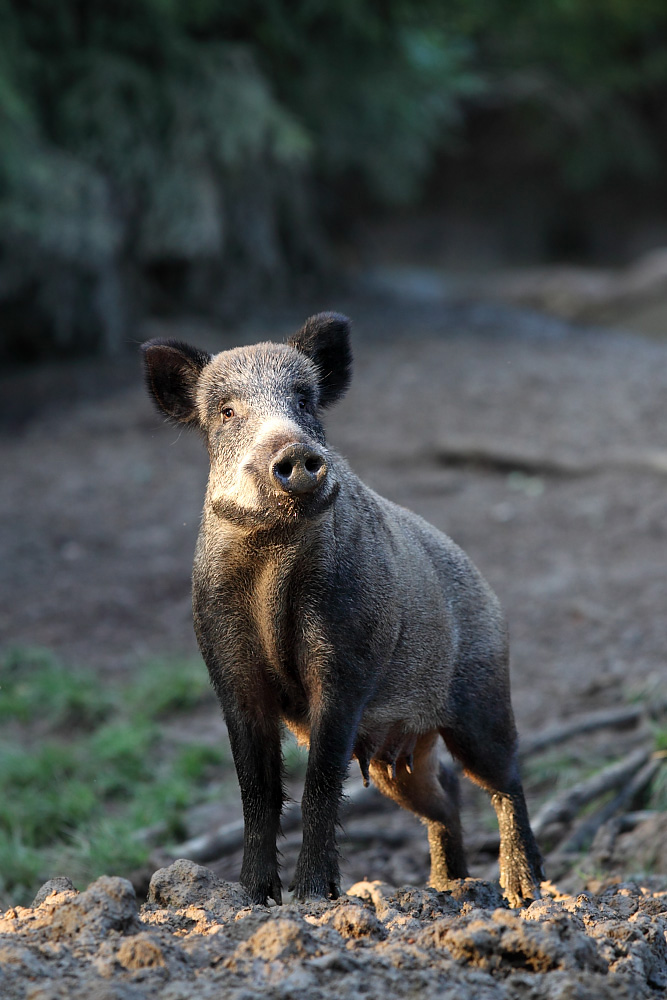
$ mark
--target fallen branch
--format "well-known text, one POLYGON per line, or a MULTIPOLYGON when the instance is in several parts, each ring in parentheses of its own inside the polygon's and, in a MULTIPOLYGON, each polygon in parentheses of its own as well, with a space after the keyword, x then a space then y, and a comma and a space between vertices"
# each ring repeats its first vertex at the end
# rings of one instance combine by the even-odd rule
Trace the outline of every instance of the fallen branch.
POLYGON ((632 705, 614 709, 591 712, 567 720, 547 728, 539 733, 529 735, 521 739, 519 746, 519 755, 524 758, 536 752, 566 741, 581 734, 594 731, 603 728, 621 728, 638 722, 646 713, 645 707, 640 705, 632 705))
MULTIPOLYGON (((378 823, 368 824, 351 823, 344 825, 338 832, 338 843, 350 843, 365 844, 380 843, 394 847, 401 846, 412 839, 414 835, 413 830, 389 829, 383 829, 378 823)), ((297 846, 301 843, 301 831, 294 831, 281 844, 281 849, 291 848, 297 846)))
MULTIPOLYGON (((161 848, 161 853, 174 858, 184 858, 200 863, 211 861, 240 849, 243 845, 244 821, 240 819, 177 845, 161 848)), ((348 815, 360 808, 365 809, 379 793, 374 789, 366 789, 361 780, 350 781, 345 790, 345 796, 341 805, 341 816, 348 815)), ((291 802, 282 813, 281 828, 284 833, 296 828, 301 822, 301 807, 299 802, 291 802)))
MULTIPOLYGON (((617 837, 621 834, 631 831, 642 822, 663 814, 655 810, 641 810, 612 817, 605 822, 598 830, 591 846, 595 859, 604 863, 611 858, 617 837)), ((568 849, 559 848, 548 854, 548 863, 550 874, 554 877, 559 877, 572 868, 574 853, 568 849)))
POLYGON ((615 828, 615 834, 617 835, 629 832, 633 830, 642 823, 655 818, 656 816, 663 815, 659 810, 639 810, 626 813, 614 818, 613 821, 615 828))
POLYGON ((660 767, 660 760, 652 757, 645 765, 638 770, 624 788, 616 796, 577 826, 571 835, 560 846, 559 850, 564 853, 577 853, 591 844, 600 828, 641 794, 651 781, 660 767))
POLYGON ((605 768, 552 798, 539 810, 532 823, 533 831, 538 838, 549 825, 556 823, 570 822, 584 805, 594 801, 602 795, 619 787, 631 779, 636 772, 646 764, 650 757, 650 749, 641 749, 633 752, 621 760, 605 768))
POLYGON ((476 466, 500 473, 521 472, 531 475, 574 477, 592 475, 611 470, 630 470, 667 476, 667 451, 660 449, 618 448, 591 461, 573 454, 546 454, 537 452, 523 446, 464 438, 453 438, 436 446, 434 457, 441 464, 452 466, 476 466))

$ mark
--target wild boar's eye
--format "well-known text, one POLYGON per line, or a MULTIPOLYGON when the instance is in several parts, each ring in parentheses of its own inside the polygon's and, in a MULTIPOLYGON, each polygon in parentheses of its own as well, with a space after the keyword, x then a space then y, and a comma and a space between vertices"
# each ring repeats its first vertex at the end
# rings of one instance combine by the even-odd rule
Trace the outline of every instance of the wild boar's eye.
POLYGON ((235 413, 234 409, 230 406, 226 406, 221 409, 221 415, 224 423, 234 417, 235 413))

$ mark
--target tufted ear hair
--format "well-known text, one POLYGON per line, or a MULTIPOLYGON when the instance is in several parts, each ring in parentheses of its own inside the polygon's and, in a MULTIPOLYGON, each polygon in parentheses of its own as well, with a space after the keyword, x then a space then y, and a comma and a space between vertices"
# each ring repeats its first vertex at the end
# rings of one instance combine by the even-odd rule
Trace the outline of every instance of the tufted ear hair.
POLYGON ((199 424, 196 406, 196 388, 201 373, 211 359, 211 355, 182 342, 157 338, 148 341, 141 345, 144 362, 144 368, 147 388, 159 410, 175 421, 195 426, 199 424))
POLYGON ((310 317, 298 333, 288 339, 288 344, 307 356, 315 365, 319 372, 320 406, 326 407, 340 399, 348 388, 351 378, 352 355, 349 341, 351 321, 344 315, 330 312, 323 312, 310 317))

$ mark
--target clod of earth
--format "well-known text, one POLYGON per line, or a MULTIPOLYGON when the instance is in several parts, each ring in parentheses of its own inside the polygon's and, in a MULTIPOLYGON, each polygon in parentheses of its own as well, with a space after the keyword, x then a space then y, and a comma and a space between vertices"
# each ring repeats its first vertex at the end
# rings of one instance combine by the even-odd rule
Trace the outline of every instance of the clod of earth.
POLYGON ((572 998, 614 1000, 620 997, 662 997, 667 983, 667 894, 630 883, 616 885, 598 894, 565 895, 546 883, 546 896, 521 911, 510 911, 495 885, 474 879, 463 879, 449 891, 391 887, 378 882, 359 882, 337 901, 292 902, 280 908, 254 905, 240 885, 225 883, 206 868, 181 859, 153 875, 147 902, 140 909, 130 883, 121 878, 102 877, 79 894, 62 878, 52 880, 40 890, 32 907, 9 909, 0 919, 0 996, 5 1000, 87 1000, 92 996, 120 1000, 240 999, 261 994, 276 997, 350 998, 363 993, 367 997, 482 997, 486 1000, 572 998))

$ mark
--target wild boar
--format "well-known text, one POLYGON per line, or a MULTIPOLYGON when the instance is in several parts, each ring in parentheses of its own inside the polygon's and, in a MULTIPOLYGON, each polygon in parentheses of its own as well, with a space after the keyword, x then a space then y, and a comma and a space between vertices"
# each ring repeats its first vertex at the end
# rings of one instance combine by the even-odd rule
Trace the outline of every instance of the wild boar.
POLYGON ((156 339, 143 344, 147 385, 159 409, 173 420, 199 429, 207 439, 210 473, 193 569, 193 613, 197 639, 224 714, 241 791, 245 829, 241 881, 256 903, 282 902, 276 842, 284 799, 281 734, 284 723, 309 750, 302 802, 303 840, 291 888, 298 899, 339 896, 340 880, 335 831, 343 783, 352 757, 383 793, 422 818, 427 827, 431 858, 430 884, 439 890, 467 874, 455 776, 438 761, 439 736, 470 778, 490 792, 500 827, 500 881, 512 906, 538 897, 542 860, 530 827, 517 761, 517 738, 510 699, 507 631, 498 600, 469 558, 451 539, 414 514, 375 494, 326 443, 320 413, 345 393, 351 376, 350 321, 340 314, 324 313, 311 317, 287 343, 262 343, 212 355, 180 342, 156 339))

